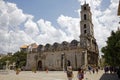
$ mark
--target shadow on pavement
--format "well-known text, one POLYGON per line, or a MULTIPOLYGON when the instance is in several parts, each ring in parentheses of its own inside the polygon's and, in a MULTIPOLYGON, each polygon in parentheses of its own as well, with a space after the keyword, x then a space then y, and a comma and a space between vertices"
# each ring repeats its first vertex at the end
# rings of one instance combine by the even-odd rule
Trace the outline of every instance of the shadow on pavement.
POLYGON ((117 75, 117 74, 104 73, 101 77, 100 80, 120 80, 117 75))

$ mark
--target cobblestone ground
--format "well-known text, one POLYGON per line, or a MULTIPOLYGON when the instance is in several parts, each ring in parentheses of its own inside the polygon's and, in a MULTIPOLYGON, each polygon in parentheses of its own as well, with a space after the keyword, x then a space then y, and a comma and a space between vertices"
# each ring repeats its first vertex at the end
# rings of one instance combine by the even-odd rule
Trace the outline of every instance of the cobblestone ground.
MULTIPOLYGON (((19 73, 21 74, 16 75, 15 71, 0 71, 0 80, 67 80, 66 73, 62 71, 50 71, 47 73, 44 71, 39 71, 36 73, 31 72, 33 71, 23 71, 19 73)), ((95 74, 91 73, 91 74, 88 72, 86 72, 83 80, 119 80, 117 77, 117 75, 109 74, 104 74, 104 73, 101 69, 98 74, 96 72, 95 74)), ((74 73, 74 77, 73 80, 78 80, 77 77, 77 71, 72 72, 74 73)))

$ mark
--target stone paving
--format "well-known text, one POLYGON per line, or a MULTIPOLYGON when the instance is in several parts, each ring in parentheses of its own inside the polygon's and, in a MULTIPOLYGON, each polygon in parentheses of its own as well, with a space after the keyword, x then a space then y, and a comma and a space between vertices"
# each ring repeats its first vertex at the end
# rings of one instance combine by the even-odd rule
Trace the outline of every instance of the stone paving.
MULTIPOLYGON (((66 73, 62 71, 50 71, 47 73, 44 71, 37 71, 37 73, 33 73, 32 71, 23 71, 19 73, 21 74, 16 75, 15 71, 0 71, 0 80, 67 80, 66 73)), ((100 70, 98 74, 96 72, 95 74, 91 73, 91 74, 88 72, 86 72, 83 80, 120 80, 120 79, 117 78, 117 75, 111 74, 104 74, 104 71, 100 70)), ((74 75, 73 80, 78 80, 77 77, 77 71, 72 72, 74 73, 74 75)))

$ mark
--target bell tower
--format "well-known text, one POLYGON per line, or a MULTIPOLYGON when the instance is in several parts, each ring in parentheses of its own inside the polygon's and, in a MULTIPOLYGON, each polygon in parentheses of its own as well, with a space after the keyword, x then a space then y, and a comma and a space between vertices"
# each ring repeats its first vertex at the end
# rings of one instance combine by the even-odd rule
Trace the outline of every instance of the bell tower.
POLYGON ((80 11, 81 15, 80 28, 81 33, 80 38, 80 45, 81 47, 86 49, 95 50, 97 46, 96 41, 94 37, 94 33, 92 19, 92 13, 91 13, 89 4, 86 4, 86 1, 81 7, 81 13, 80 11))

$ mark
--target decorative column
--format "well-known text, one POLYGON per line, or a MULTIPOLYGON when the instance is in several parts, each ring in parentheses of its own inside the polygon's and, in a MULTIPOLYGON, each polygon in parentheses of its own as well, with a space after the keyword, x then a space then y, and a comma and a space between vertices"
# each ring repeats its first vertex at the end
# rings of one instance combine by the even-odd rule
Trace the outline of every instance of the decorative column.
POLYGON ((85 52, 85 65, 86 67, 88 63, 87 56, 87 49, 85 52))
POLYGON ((77 60, 76 51, 75 53, 75 67, 77 71, 77 60))
POLYGON ((87 56, 87 50, 83 51, 82 50, 84 60, 83 62, 85 63, 83 63, 84 67, 86 67, 88 63, 87 56))

